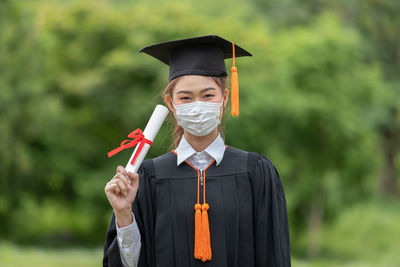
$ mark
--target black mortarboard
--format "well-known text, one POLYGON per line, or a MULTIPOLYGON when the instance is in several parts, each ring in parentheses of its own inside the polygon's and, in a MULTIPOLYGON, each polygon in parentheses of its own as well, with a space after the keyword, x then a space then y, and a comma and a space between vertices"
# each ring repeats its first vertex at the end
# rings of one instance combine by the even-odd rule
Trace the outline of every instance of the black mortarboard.
POLYGON ((232 42, 215 35, 209 35, 191 38, 162 42, 142 48, 139 52, 143 52, 161 61, 170 66, 168 82, 179 76, 191 74, 209 76, 218 76, 227 75, 225 63, 224 59, 233 58, 231 89, 231 102, 232 106, 231 111, 233 116, 238 116, 238 85, 237 74, 235 64, 235 57, 248 56, 252 56, 249 52, 238 46, 232 42))

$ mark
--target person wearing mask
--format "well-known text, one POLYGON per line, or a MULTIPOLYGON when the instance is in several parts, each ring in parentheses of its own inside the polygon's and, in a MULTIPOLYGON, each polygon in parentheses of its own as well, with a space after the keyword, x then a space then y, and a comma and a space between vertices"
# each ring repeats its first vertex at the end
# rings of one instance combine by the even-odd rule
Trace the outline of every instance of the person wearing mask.
POLYGON ((231 114, 238 117, 238 82, 235 57, 252 55, 239 46, 216 35, 208 35, 164 42, 145 47, 139 52, 144 52, 169 65, 169 81, 163 92, 164 102, 172 112, 175 128, 172 134, 174 150, 143 162, 137 173, 130 173, 123 166, 118 166, 115 175, 105 186, 105 193, 113 209, 104 247, 103 266, 139 266, 164 267, 215 266, 219 267, 244 266, 260 266, 283 267, 291 266, 289 229, 285 196, 278 171, 267 157, 259 153, 245 151, 225 144, 222 121, 231 94, 231 114), (227 88, 225 58, 233 58, 231 92, 227 88))

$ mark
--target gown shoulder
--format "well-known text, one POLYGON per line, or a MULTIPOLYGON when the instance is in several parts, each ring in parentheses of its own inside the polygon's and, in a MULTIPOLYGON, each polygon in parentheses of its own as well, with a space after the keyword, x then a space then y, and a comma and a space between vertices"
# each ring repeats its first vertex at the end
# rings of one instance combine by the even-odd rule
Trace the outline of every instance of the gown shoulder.
POLYGON ((270 160, 264 155, 259 153, 249 152, 248 157, 248 171, 252 184, 254 211, 255 248, 256 260, 257 266, 278 266, 286 267, 291 266, 290 251, 290 241, 286 199, 280 176, 277 170, 270 160))

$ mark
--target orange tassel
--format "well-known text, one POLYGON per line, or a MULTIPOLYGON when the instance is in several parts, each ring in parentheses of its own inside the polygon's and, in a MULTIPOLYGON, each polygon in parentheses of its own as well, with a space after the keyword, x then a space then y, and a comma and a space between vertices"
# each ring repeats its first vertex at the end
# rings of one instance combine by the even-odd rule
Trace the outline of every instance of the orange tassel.
POLYGON ((235 117, 239 116, 239 95, 238 76, 237 69, 235 65, 235 46, 233 42, 232 41, 233 57, 233 65, 231 68, 231 115, 235 117))
POLYGON ((202 208, 202 219, 201 224, 202 228, 203 244, 203 252, 202 259, 200 259, 204 262, 208 260, 211 260, 211 254, 210 233, 209 225, 208 214, 207 210, 209 209, 209 205, 207 203, 203 203, 202 208))
POLYGON ((196 203, 194 207, 195 207, 195 238, 194 257, 197 259, 201 259, 202 257, 203 252, 202 241, 202 230, 201 211, 202 206, 198 203, 196 203))

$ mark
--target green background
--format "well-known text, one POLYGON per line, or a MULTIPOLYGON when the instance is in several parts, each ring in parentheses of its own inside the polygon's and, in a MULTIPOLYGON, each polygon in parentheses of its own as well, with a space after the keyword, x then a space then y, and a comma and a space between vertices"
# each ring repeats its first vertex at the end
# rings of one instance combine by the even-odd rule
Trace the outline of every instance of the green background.
MULTIPOLYGON (((104 193, 105 184, 112 178, 118 165, 125 165, 133 150, 126 150, 109 159, 106 153, 119 145, 136 128, 143 129, 156 104, 162 104, 161 92, 168 83, 168 66, 138 51, 145 46, 162 41, 212 34, 231 40, 252 53, 253 57, 237 57, 240 89, 240 114, 238 118, 224 117, 226 144, 263 154, 270 159, 279 171, 287 199, 293 266, 400 266, 400 226, 399 178, 400 162, 400 37, 400 2, 395 0, 327 1, 323 0, 183 1, 25 1, 1 0, 0 5, 0 266, 100 266, 104 239, 112 210, 104 193)), ((151 158, 170 151, 172 126, 165 122, 147 157, 151 158)), ((228 71, 233 60, 227 59, 226 63, 228 71)))

